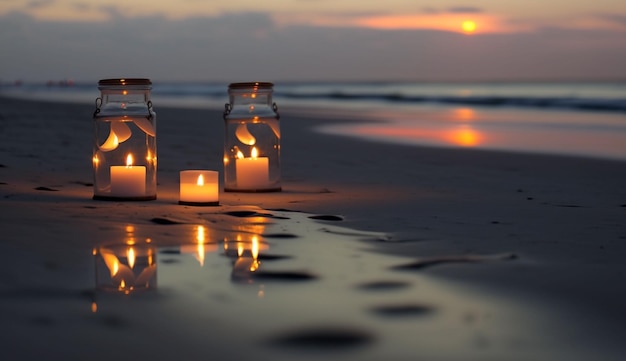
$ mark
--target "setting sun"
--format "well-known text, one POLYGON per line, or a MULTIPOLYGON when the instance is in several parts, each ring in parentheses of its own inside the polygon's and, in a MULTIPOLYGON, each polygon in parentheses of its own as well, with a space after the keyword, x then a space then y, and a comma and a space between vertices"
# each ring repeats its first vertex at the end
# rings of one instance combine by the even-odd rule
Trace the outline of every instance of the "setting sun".
POLYGON ((465 20, 467 21, 463 21, 462 26, 463 33, 470 34, 475 32, 477 27, 475 22, 470 20, 465 20))

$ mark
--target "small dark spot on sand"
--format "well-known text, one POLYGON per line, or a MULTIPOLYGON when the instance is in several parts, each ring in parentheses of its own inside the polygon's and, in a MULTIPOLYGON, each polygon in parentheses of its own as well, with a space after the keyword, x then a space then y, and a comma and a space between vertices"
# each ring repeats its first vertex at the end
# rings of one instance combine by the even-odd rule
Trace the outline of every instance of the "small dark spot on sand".
POLYGON ((534 200, 534 198, 532 197, 528 197, 525 199, 530 200, 534 200))
POLYGON ((150 220, 151 222, 156 224, 165 225, 182 224, 182 222, 180 222, 166 218, 160 217, 155 217, 150 220))
POLYGON ((317 220, 332 221, 342 221, 344 220, 343 217, 338 216, 334 215, 312 215, 314 216, 309 216, 308 218, 317 220))
POLYGON ((498 221, 491 221, 491 224, 500 224, 500 222, 498 221))
POLYGON ((181 254, 181 253, 180 249, 163 249, 159 251, 160 254, 177 255, 181 254))
POLYGON ((270 341, 270 344, 278 346, 294 348, 303 348, 320 351, 329 350, 337 350, 361 346, 365 344, 373 342, 374 338, 372 334, 363 331, 359 329, 355 329, 343 327, 322 327, 318 328, 314 328, 297 331, 292 331, 277 337, 270 341))
POLYGON ((621 206, 619 207, 626 208, 626 204, 621 204, 623 205, 619 205, 621 206))
POLYGON ((317 277, 309 273, 300 271, 257 271, 252 274, 254 279, 269 281, 273 280, 278 281, 307 281, 316 279, 317 277))
POLYGON ((434 308, 429 306, 422 305, 416 304, 399 304, 397 305, 383 305, 374 307, 370 310, 374 313, 381 316, 393 317, 416 316, 420 316, 430 314, 434 312, 434 308))
POLYGON ((227 212, 224 212, 223 214, 241 218, 254 217, 258 217, 277 218, 282 218, 280 217, 275 217, 271 214, 265 213, 261 213, 254 211, 231 211, 227 212))
POLYGON ((406 282, 398 281, 374 281, 372 282, 364 283, 357 286, 358 289, 369 291, 384 291, 400 289, 406 288, 410 286, 410 283, 406 282))
POLYGON ((568 208, 583 208, 583 206, 572 204, 552 204, 557 207, 568 208))
POLYGON ((273 209, 275 208, 269 208, 271 209, 267 209, 271 211, 282 212, 299 212, 301 211, 292 210, 283 208, 279 208, 273 209))
POLYGON ((271 234, 263 234, 262 237, 267 238, 277 238, 281 239, 292 238, 296 238, 300 236, 288 233, 273 233, 271 234))
POLYGON ((262 254, 259 254, 258 259, 261 261, 273 261, 287 259, 293 258, 291 256, 285 255, 262 254))
POLYGON ((160 260, 158 261, 164 264, 175 264, 180 262, 179 260, 175 259, 174 259, 169 258, 160 260))
POLYGON ((9 183, 4 182, 0 182, 0 185, 6 185, 9 183))
POLYGON ((394 270, 420 270, 434 266, 443 264, 456 263, 476 263, 496 261, 514 260, 518 258, 517 254, 511 253, 506 254, 486 255, 471 255, 447 256, 428 258, 405 264, 391 267, 394 270))
POLYGON ((92 209, 96 209, 99 207, 93 206, 83 206, 83 208, 92 209))
POLYGON ((5 168, 6 166, 7 165, 1 164, 0 163, 0 168, 5 168))
POLYGON ((392 237, 375 237, 377 238, 372 238, 371 240, 376 242, 397 243, 406 243, 421 242, 425 242, 430 240, 426 238, 405 238, 395 239, 392 237))
POLYGON ((57 189, 53 189, 48 187, 41 186, 39 187, 34 188, 35 190, 44 191, 58 191, 57 189))
POLYGON ((82 185, 88 187, 94 186, 92 182, 78 181, 74 181, 69 183, 74 184, 82 185))

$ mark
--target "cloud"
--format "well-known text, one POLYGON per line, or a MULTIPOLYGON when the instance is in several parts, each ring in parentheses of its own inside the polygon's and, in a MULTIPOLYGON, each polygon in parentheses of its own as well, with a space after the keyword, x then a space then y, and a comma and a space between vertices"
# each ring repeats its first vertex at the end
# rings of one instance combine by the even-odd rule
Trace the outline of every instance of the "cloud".
POLYGON ((484 11, 480 8, 469 6, 455 6, 457 7, 452 7, 447 9, 447 12, 459 14, 459 13, 464 14, 470 14, 481 13, 484 11))
POLYGON ((626 14, 604 14, 597 16, 601 19, 609 22, 614 24, 626 27, 626 14))
POLYGON ((626 54, 623 32, 555 29, 538 32, 481 35, 469 37, 453 32, 426 30, 380 30, 354 27, 277 26, 267 13, 234 13, 217 16, 172 20, 157 16, 138 18, 127 18, 121 15, 111 21, 76 23, 40 21, 19 12, 0 16, 1 79, 47 80, 68 77, 78 80, 94 81, 110 77, 148 77, 156 81, 181 80, 231 81, 270 80, 274 81, 297 80, 438 80, 442 81, 559 78, 626 78, 626 69, 622 64, 626 54))
POLYGON ((443 9, 436 7, 422 7, 420 13, 425 14, 440 14, 444 13, 459 14, 472 14, 483 13, 484 9, 476 7, 470 6, 455 6, 443 9))
POLYGON ((71 4, 71 8, 81 13, 89 11, 93 9, 93 7, 91 3, 81 2, 74 2, 72 3, 71 4))
POLYGON ((28 2, 27 2, 25 6, 28 9, 37 9, 50 6, 54 4, 56 0, 32 0, 28 2))

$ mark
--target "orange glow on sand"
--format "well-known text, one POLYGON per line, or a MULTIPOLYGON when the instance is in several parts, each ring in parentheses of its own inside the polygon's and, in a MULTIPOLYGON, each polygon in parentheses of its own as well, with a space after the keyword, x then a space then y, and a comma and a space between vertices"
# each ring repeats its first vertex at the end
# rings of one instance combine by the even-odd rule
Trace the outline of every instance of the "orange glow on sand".
POLYGON ((447 129, 432 129, 424 128, 418 129, 403 127, 358 127, 355 132, 358 134, 379 136, 410 140, 421 140, 427 143, 431 143, 465 147, 474 147, 484 143, 484 136, 478 131, 465 124, 461 124, 447 129))
POLYGON ((452 116, 454 120, 463 121, 471 121, 475 119, 476 117, 475 112, 472 108, 464 107, 458 107, 460 108, 456 108, 451 112, 453 112, 452 116))
POLYGON ((473 147, 479 145, 481 142, 481 137, 479 133, 472 129, 468 127, 463 127, 447 133, 447 138, 449 142, 463 147, 473 147))

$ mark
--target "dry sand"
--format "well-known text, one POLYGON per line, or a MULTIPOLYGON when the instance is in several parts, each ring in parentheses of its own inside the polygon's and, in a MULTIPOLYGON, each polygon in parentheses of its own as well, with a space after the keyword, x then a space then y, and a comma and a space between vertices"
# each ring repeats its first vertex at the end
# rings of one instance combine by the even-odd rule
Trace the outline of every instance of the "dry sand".
POLYGON ((202 208, 178 206, 178 171, 197 168, 221 170, 223 126, 220 111, 161 108, 156 104, 158 131, 158 200, 149 202, 127 203, 93 201, 91 188, 92 106, 0 98, 0 192, 2 199, 0 255, 0 316, 2 320, 1 359, 201 359, 323 359, 536 360, 616 360, 625 358, 626 317, 622 307, 626 298, 626 163, 608 160, 392 145, 318 133, 313 128, 336 120, 287 109, 282 114, 283 192, 263 194, 220 193, 221 207, 202 208), (195 260, 160 253, 158 288, 145 294, 121 298, 95 291, 92 248, 128 237, 128 225, 136 227, 136 238, 150 238, 157 247, 176 247, 189 242, 198 223, 212 229, 211 251, 202 269, 195 260), (242 284, 222 253, 222 240, 238 233, 267 235, 266 279, 252 277, 242 284), (308 215, 338 215, 342 220, 312 220, 308 215))

